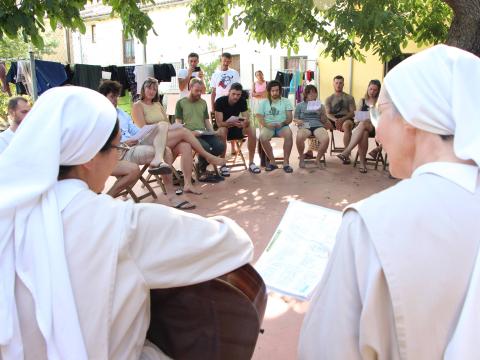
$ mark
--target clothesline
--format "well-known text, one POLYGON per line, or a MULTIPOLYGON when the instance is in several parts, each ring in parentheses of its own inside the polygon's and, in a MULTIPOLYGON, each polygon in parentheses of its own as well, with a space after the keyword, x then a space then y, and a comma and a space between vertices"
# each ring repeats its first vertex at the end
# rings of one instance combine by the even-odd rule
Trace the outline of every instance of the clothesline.
POLYGON ((147 77, 154 77, 160 82, 171 82, 172 77, 176 77, 176 71, 172 64, 160 64, 128 65, 122 66, 112 65, 106 66, 83 64, 65 65, 59 62, 39 60, 33 57, 28 64, 25 60, 10 58, 11 64, 6 78, 8 82, 16 84, 17 88, 17 94, 30 94, 35 100, 37 96, 37 90, 39 95, 50 88, 67 84, 71 84, 85 87, 96 90, 102 80, 109 79, 119 81, 122 85, 122 97, 125 90, 129 90, 132 95, 132 100, 135 101, 141 89, 141 85, 147 77))

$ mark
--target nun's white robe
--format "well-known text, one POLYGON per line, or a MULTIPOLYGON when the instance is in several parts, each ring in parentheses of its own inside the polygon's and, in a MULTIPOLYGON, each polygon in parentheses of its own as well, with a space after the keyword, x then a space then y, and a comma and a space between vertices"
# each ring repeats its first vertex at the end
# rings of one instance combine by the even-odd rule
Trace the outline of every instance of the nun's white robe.
POLYGON ((299 359, 353 360, 358 359, 441 359, 454 332, 464 303, 479 246, 480 194, 478 167, 451 163, 430 163, 418 168, 411 179, 406 180, 347 209, 337 237, 337 242, 322 282, 312 300, 302 328, 299 345, 299 359))
MULTIPOLYGON (((60 201, 68 202, 68 193, 78 192, 69 203, 61 203, 67 261, 81 328, 89 359, 140 359, 143 355, 146 333, 149 323, 149 290, 153 288, 166 288, 192 284, 208 280, 248 263, 252 258, 253 247, 248 235, 231 220, 221 217, 206 219, 157 204, 137 204, 115 200, 105 195, 97 195, 88 189, 86 184, 79 180, 65 180, 59 182, 56 189, 60 201)), ((29 293, 17 278, 15 299, 19 308, 21 329, 26 359, 46 359, 45 345, 35 320, 33 302, 29 293)), ((152 359, 152 352, 150 348, 148 358, 152 359)), ((164 358, 158 353, 158 358, 164 358)))

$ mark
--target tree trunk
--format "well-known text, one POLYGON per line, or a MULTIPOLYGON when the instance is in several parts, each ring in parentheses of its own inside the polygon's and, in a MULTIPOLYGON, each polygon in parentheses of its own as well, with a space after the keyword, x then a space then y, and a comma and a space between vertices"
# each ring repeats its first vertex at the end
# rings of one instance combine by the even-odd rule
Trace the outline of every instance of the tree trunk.
POLYGON ((448 35, 447 44, 453 46, 466 50, 480 57, 480 0, 444 0, 452 9, 454 13, 453 20, 448 35))

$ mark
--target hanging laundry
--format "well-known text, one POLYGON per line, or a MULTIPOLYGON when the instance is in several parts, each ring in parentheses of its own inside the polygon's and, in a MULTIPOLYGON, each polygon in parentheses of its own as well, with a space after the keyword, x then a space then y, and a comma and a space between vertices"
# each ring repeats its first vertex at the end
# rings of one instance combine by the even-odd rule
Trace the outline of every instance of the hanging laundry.
POLYGON ((11 62, 9 70, 6 76, 7 83, 8 82, 16 85, 16 94, 19 95, 26 95, 27 91, 25 87, 21 82, 17 82, 17 71, 18 67, 17 66, 17 62, 11 62))
POLYGON ((129 90, 130 90, 132 102, 136 102, 137 101, 139 97, 137 93, 137 83, 135 77, 135 66, 125 66, 125 71, 127 79, 128 85, 129 90))
POLYGON ((290 83, 293 77, 293 74, 279 71, 277 71, 276 75, 275 80, 280 82, 282 85, 282 96, 284 97, 288 97, 289 92, 290 88, 290 83))
POLYGON ((139 65, 135 66, 135 80, 137 84, 137 94, 141 94, 141 88, 145 80, 149 77, 154 77, 154 69, 152 64, 147 64, 149 65, 139 65))
POLYGON ((120 66, 118 67, 117 68, 117 77, 115 80, 119 82, 122 86, 122 92, 121 96, 125 96, 126 91, 129 90, 129 83, 127 78, 126 67, 124 66, 120 66))
POLYGON ((37 92, 39 96, 48 89, 62 85, 67 81, 67 74, 64 65, 57 62, 48 61, 40 60, 35 60, 35 65, 37 84, 37 92))
POLYGON ((97 65, 75 64, 73 68, 74 75, 72 79, 72 85, 75 85, 84 87, 89 88, 96 91, 100 84, 102 76, 101 71, 102 73, 102 67, 97 65))
MULTIPOLYGON (((128 91, 128 85, 125 71, 125 67, 120 67, 113 65, 111 65, 106 67, 102 67, 102 71, 110 73, 110 80, 119 82, 122 86, 122 88, 120 96, 125 96, 126 92, 127 89, 128 91)), ((102 75, 103 79, 106 79, 106 77, 102 75)))
POLYGON ((6 78, 7 73, 5 64, 4 62, 0 62, 0 78, 2 89, 1 87, 2 91, 3 92, 7 93, 10 98, 12 96, 11 91, 6 78))
POLYGON ((33 93, 33 89, 32 76, 30 62, 25 60, 19 60, 17 63, 17 72, 16 81, 22 83, 26 89, 27 90, 27 94, 31 96, 33 93))
POLYGON ((155 64, 153 65, 154 73, 154 77, 160 82, 171 82, 171 78, 176 76, 176 72, 175 69, 172 64, 155 64))
POLYGON ((310 70, 307 70, 305 73, 305 80, 309 82, 310 82, 314 80, 314 71, 310 70))

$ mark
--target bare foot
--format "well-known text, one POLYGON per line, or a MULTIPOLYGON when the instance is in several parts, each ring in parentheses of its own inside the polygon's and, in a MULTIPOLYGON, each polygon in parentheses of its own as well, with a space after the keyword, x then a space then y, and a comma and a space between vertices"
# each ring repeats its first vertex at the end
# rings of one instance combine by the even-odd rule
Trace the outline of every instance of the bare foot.
POLYGON ((200 191, 196 190, 193 186, 191 187, 184 186, 183 191, 184 193, 188 193, 196 195, 200 195, 203 193, 200 191))
POLYGON ((219 157, 215 156, 210 156, 207 160, 210 164, 218 166, 221 166, 226 164, 226 159, 224 158, 219 157))

